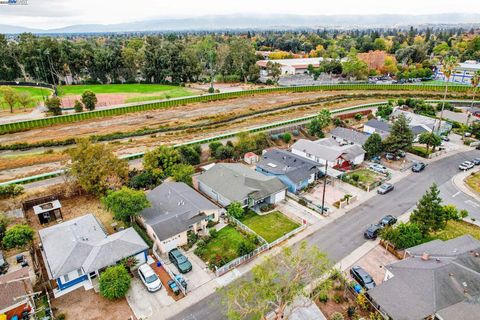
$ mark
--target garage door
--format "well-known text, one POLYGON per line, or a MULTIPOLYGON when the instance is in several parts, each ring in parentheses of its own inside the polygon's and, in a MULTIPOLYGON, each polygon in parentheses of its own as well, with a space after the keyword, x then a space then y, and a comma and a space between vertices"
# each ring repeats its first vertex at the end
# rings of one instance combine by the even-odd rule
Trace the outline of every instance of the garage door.
POLYGON ((177 237, 177 238, 170 239, 164 242, 163 243, 164 247, 166 251, 167 252, 168 252, 173 249, 177 248, 179 246, 180 238, 181 237, 177 237))

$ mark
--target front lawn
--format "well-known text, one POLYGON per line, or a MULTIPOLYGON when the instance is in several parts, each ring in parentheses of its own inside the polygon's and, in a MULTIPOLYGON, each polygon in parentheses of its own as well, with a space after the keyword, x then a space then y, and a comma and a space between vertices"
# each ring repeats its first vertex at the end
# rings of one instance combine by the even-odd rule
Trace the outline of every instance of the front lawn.
POLYGON ((250 228, 267 241, 267 242, 271 243, 285 234, 301 226, 287 217, 279 211, 274 211, 269 213, 265 215, 259 215, 253 211, 250 210, 239 220, 244 224, 250 228))
POLYGON ((477 172, 477 173, 470 175, 465 181, 470 188, 479 193, 480 193, 480 172, 477 172))
POLYGON ((480 227, 470 223, 463 221, 449 221, 445 229, 431 234, 432 238, 436 239, 445 240, 449 240, 461 236, 468 234, 475 238, 480 240, 480 227))
POLYGON ((221 266, 239 257, 238 250, 240 243, 244 242, 251 243, 254 247, 258 246, 254 244, 252 239, 244 235, 231 226, 227 226, 219 230, 216 237, 209 238, 204 247, 195 249, 195 254, 199 256, 204 261, 209 263, 209 265, 214 265, 221 266))
POLYGON ((427 153, 427 148, 423 146, 419 146, 417 145, 411 147, 410 152, 419 156, 426 158, 432 153, 429 149, 427 153))
POLYGON ((365 190, 371 189, 377 183, 381 183, 381 176, 375 172, 371 170, 365 168, 363 169, 359 169, 348 173, 344 175, 343 180, 348 183, 365 190))

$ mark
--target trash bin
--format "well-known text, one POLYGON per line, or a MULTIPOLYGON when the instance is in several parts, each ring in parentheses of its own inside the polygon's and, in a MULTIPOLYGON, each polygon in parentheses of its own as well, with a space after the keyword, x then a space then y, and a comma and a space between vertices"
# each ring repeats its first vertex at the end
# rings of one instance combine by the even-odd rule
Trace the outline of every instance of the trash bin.
POLYGON ((157 267, 160 267, 162 265, 160 261, 156 261, 158 262, 156 263, 157 267))

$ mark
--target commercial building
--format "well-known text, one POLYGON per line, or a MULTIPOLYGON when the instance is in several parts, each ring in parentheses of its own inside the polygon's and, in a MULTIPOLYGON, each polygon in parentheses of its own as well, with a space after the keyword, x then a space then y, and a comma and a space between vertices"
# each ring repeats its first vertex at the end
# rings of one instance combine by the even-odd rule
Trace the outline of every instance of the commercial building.
MULTIPOLYGON (((471 78, 473 77, 474 73, 480 70, 480 63, 476 61, 472 60, 468 60, 458 64, 451 76, 449 80, 450 82, 471 85, 471 78)), ((435 74, 435 79, 440 80, 446 81, 445 77, 441 70, 440 64, 436 69, 435 74)))

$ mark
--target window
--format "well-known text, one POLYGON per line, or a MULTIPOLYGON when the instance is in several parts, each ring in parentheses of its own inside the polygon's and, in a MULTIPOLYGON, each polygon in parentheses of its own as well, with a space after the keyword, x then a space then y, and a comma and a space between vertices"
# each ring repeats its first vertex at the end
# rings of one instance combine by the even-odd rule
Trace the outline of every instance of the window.
POLYGON ((208 215, 205 220, 208 221, 214 220, 215 216, 214 214, 210 214, 212 215, 208 215))
POLYGON ((64 280, 64 284, 65 283, 69 282, 69 275, 67 274, 63 276, 64 280))
POLYGON ((78 269, 77 272, 77 273, 79 277, 83 275, 83 270, 82 269, 78 269))

